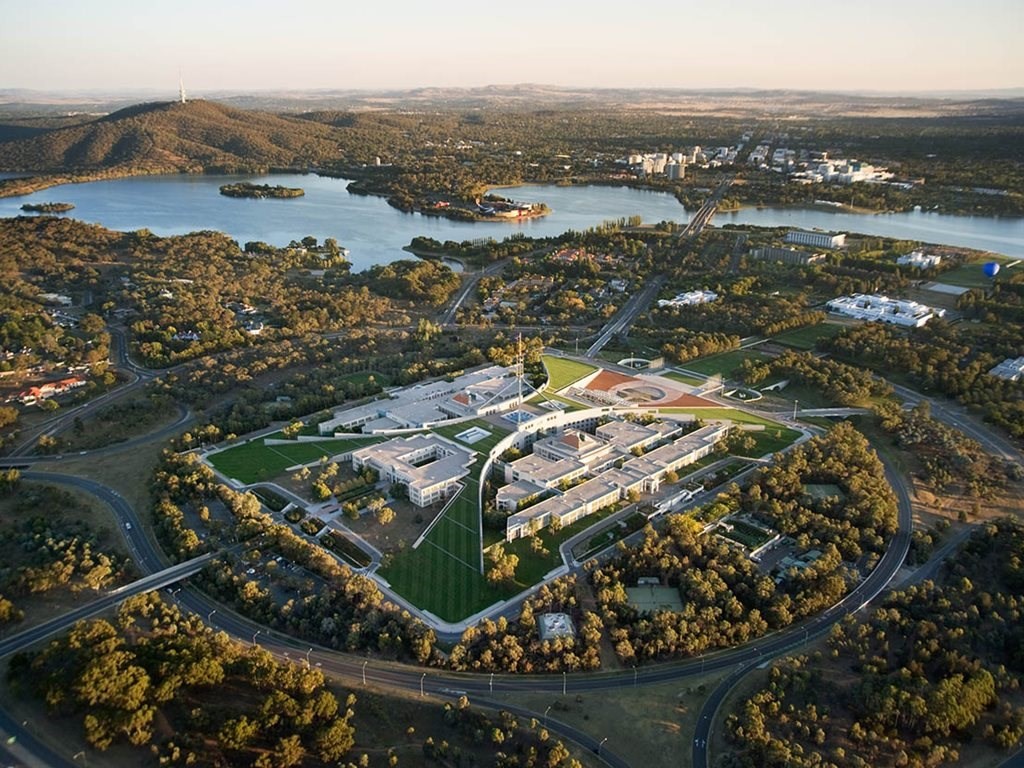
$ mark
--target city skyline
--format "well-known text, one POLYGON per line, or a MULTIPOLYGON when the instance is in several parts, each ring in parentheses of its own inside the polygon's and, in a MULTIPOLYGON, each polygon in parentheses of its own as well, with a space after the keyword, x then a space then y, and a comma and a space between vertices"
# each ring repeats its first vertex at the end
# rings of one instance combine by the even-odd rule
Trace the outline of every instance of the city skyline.
POLYGON ((368 90, 540 83, 583 88, 733 88, 901 92, 994 90, 1024 87, 1024 54, 1015 43, 1015 32, 1024 26, 1024 5, 1008 0, 982 0, 965 13, 960 5, 912 0, 898 5, 869 0, 851 6, 833 2, 787 1, 765 8, 747 0, 709 6, 663 8, 647 0, 624 7, 614 3, 569 1, 552 7, 528 0, 502 10, 457 0, 440 9, 426 4, 392 3, 386 8, 343 8, 312 0, 298 3, 284 15, 270 2, 202 4, 189 0, 167 7, 141 7, 117 0, 84 5, 52 0, 29 7, 2 0, 6 22, 0 34, 0 87, 45 90, 159 90, 177 82, 179 67, 190 91, 328 89, 368 90))

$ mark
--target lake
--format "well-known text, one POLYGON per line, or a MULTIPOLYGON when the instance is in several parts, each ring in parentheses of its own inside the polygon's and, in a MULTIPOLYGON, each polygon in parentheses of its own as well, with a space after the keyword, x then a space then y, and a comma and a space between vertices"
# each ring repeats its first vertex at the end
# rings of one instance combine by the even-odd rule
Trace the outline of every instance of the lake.
POLYGON ((207 229, 225 232, 242 244, 253 239, 281 246, 310 234, 321 240, 331 236, 349 250, 354 270, 413 256, 402 250, 417 235, 456 241, 492 237, 499 240, 515 232, 542 237, 557 235, 569 229, 583 230, 619 216, 641 215, 645 221, 685 220, 688 214, 672 195, 620 187, 528 187, 521 199, 518 192, 504 192, 524 201, 545 201, 554 211, 548 216, 517 222, 460 222, 437 217, 405 213, 390 206, 383 197, 351 194, 345 188, 350 181, 310 175, 280 175, 266 176, 221 176, 179 175, 136 177, 57 186, 26 196, 0 199, 0 216, 19 216, 21 204, 52 201, 72 203, 77 207, 67 215, 123 232, 146 228, 158 235, 172 235, 207 229), (305 197, 289 199, 258 199, 230 198, 219 194, 219 186, 236 180, 304 188, 305 197))
MULTIPOLYGON (((240 242, 259 240, 281 246, 310 234, 320 239, 332 237, 349 250, 354 270, 411 256, 402 250, 417 234, 441 240, 500 239, 518 231, 531 236, 553 236, 570 229, 582 230, 610 219, 639 215, 648 224, 664 220, 687 221, 688 213, 671 194, 611 186, 567 187, 531 184, 495 191, 523 202, 545 202, 553 210, 549 216, 518 222, 460 222, 398 211, 380 197, 349 194, 346 180, 310 175, 284 174, 269 176, 223 176, 177 175, 138 177, 59 186, 21 197, 0 199, 0 216, 19 216, 22 203, 67 202, 77 206, 69 215, 122 232, 146 228, 161 236, 207 229, 223 231, 240 242), (218 186, 240 180, 303 188, 307 194, 300 199, 231 199, 219 194, 218 186)), ((1024 219, 957 216, 923 212, 871 215, 804 209, 779 209, 765 208, 718 214, 713 222, 719 226, 728 223, 832 229, 990 250, 1024 259, 1024 219)))

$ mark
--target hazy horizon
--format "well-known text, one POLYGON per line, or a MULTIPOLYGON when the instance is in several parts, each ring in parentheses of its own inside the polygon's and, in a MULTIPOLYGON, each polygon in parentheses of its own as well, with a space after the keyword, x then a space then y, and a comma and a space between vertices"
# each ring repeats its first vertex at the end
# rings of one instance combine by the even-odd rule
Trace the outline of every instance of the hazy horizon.
POLYGON ((768 8, 748 0, 696 7, 662 7, 648 0, 622 6, 601 0, 548 3, 524 0, 505 9, 457 0, 439 6, 397 1, 384 8, 352 8, 310 0, 283 7, 265 1, 204 3, 186 0, 171 6, 151 7, 119 0, 83 4, 62 0, 43 0, 33 5, 2 0, 6 23, 0 32, 0 88, 48 91, 173 92, 180 67, 187 88, 195 93, 315 90, 388 90, 528 84, 581 88, 750 89, 893 93, 958 92, 1013 90, 1024 86, 1024 53, 1014 38, 1024 24, 1024 4, 1014 0, 979 0, 965 13, 962 5, 946 2, 863 0, 855 5, 823 0, 785 0, 768 8))

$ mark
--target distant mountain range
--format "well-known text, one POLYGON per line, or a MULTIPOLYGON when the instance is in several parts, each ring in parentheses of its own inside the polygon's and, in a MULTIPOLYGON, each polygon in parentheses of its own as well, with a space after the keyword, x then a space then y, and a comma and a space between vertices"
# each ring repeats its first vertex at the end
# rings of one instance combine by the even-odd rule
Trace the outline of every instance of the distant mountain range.
POLYGON ((133 173, 146 173, 196 171, 242 172, 274 167, 296 167, 313 163, 337 153, 336 129, 312 121, 260 112, 248 111, 212 102, 197 100, 186 103, 168 102, 147 103, 128 107, 98 118, 82 116, 82 121, 67 127, 49 128, 42 126, 23 130, 22 137, 0 142, 0 170, 50 173, 78 173, 131 168, 133 173))
MULTIPOLYGON (((397 90, 359 90, 355 89, 240 91, 201 91, 203 98, 240 108, 280 112, 321 110, 423 108, 494 108, 498 109, 569 108, 613 106, 645 109, 673 106, 702 112, 746 110, 751 116, 812 112, 826 107, 830 114, 889 114, 895 109, 903 113, 923 111, 929 114, 968 114, 1006 110, 1019 111, 1024 103, 1024 87, 972 91, 894 92, 863 91, 831 92, 784 89, 725 88, 577 88, 536 84, 517 84, 459 88, 428 87, 397 90)), ((107 113, 141 101, 173 95, 169 92, 137 91, 44 92, 21 89, 0 89, 0 116, 33 116, 107 113)))

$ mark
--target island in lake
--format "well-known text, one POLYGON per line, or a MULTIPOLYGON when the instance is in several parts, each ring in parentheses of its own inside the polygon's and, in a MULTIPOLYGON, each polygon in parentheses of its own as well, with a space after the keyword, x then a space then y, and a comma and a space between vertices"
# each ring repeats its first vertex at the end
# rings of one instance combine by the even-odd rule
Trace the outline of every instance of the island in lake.
POLYGON ((219 187, 220 194, 231 197, 248 198, 295 198, 304 196, 304 190, 300 188, 291 188, 282 186, 260 185, 245 182, 223 185, 219 187))
POLYGON ((26 204, 21 205, 21 210, 30 213, 64 213, 74 209, 74 205, 70 203, 60 202, 46 202, 48 203, 26 204))

